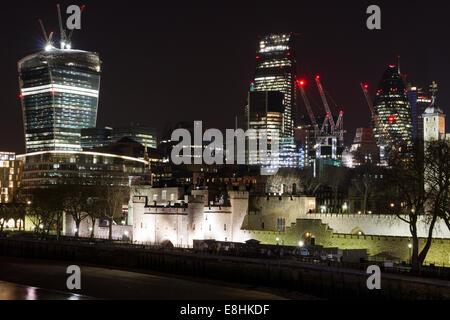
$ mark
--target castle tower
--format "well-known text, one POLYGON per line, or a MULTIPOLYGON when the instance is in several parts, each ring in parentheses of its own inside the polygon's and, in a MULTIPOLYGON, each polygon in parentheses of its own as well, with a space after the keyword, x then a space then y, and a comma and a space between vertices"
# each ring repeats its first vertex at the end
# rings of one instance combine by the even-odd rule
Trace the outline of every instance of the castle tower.
POLYGON ((426 143, 435 140, 445 139, 445 115, 443 111, 438 107, 433 104, 426 109, 423 115, 424 129, 424 142, 426 143))

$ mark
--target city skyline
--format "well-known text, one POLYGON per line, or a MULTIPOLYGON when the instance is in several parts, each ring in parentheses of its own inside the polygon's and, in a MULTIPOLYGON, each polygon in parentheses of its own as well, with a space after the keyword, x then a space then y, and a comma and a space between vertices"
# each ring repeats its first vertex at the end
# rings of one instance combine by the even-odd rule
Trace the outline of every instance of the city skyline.
MULTIPOLYGON (((347 142, 351 141, 357 127, 369 126, 370 114, 358 85, 362 81, 369 83, 372 98, 386 66, 395 63, 397 54, 401 55, 402 72, 408 73, 408 81, 426 89, 433 79, 439 84, 438 104, 445 112, 450 98, 445 88, 449 80, 445 78, 447 64, 442 64, 443 54, 431 46, 425 49, 418 44, 412 47, 408 40, 415 27, 406 32, 403 21, 407 21, 414 16, 404 14, 417 9, 418 4, 411 4, 406 9, 398 5, 383 5, 383 30, 370 33, 360 21, 364 11, 364 5, 338 10, 348 19, 340 19, 331 12, 337 8, 330 4, 324 8, 316 21, 307 17, 306 12, 318 13, 318 6, 304 7, 299 15, 304 18, 281 19, 276 16, 273 20, 245 22, 239 18, 234 25, 218 26, 232 11, 241 18, 251 11, 252 7, 244 7, 240 10, 225 7, 213 8, 194 4, 204 23, 189 24, 187 31, 177 31, 178 21, 171 25, 161 22, 160 27, 155 27, 156 21, 152 19, 147 29, 138 28, 144 22, 137 18, 129 35, 125 36, 123 26, 128 18, 126 7, 120 16, 117 8, 110 6, 108 14, 102 13, 100 4, 89 4, 82 16, 82 29, 73 36, 73 48, 98 52, 104 58, 102 82, 99 105, 98 126, 110 125, 114 126, 135 123, 153 125, 160 131, 169 121, 173 124, 182 120, 203 120, 207 125, 222 128, 233 127, 235 115, 240 112, 245 104, 249 84, 254 76, 255 58, 259 35, 272 32, 291 31, 300 33, 295 43, 299 67, 298 76, 306 79, 315 100, 319 99, 312 80, 315 74, 321 74, 325 87, 346 113, 347 142), (132 49, 137 40, 137 34, 148 36, 150 41, 139 42, 143 47, 151 50, 132 49), (125 55, 141 57, 142 72, 138 72, 133 68, 139 59, 124 59, 125 55), (101 35, 106 31, 105 26, 109 26, 111 35, 118 34, 119 41, 101 35), (343 29, 334 40, 337 34, 332 25, 340 25, 343 29), (121 16, 123 23, 114 24, 111 19, 121 16), (101 12, 105 23, 100 25, 96 19, 101 12), (382 40, 389 44, 385 48, 377 46, 382 40), (223 113, 219 120, 212 110, 223 113), (192 64, 187 65, 185 59, 192 59, 192 64), (170 59, 171 63, 156 63, 170 59), (148 92, 148 97, 144 97, 140 92, 148 92), (161 64, 165 65, 166 71, 161 70, 161 64), (137 30, 152 30, 147 33, 137 30), (159 50, 153 50, 155 44, 159 50), (334 50, 325 49, 333 46, 334 50), (404 39, 398 37, 402 33, 404 39)), ((10 139, 0 139, 0 148, 19 153, 24 152, 23 133, 17 77, 16 62, 22 57, 42 49, 45 44, 36 19, 42 18, 50 31, 55 26, 56 16, 53 2, 46 5, 23 7, 23 19, 14 35, 19 44, 2 53, 6 69, 0 80, 5 93, 0 100, 5 114, 1 121, 1 135, 10 139)), ((439 20, 439 13, 433 12, 435 20, 415 30, 418 39, 444 20, 439 20)), ((269 16, 270 7, 263 3, 260 8, 252 8, 265 16, 269 16)), ((428 35, 431 44, 446 29, 442 29, 428 35)), ((298 113, 307 113, 300 102, 298 113)), ((168 7, 161 7, 159 12, 168 12, 168 7)), ((175 8, 175 18, 183 11, 175 8)), ((5 18, 1 23, 15 23, 5 18)), ((155 9, 148 14, 153 17, 155 9)))

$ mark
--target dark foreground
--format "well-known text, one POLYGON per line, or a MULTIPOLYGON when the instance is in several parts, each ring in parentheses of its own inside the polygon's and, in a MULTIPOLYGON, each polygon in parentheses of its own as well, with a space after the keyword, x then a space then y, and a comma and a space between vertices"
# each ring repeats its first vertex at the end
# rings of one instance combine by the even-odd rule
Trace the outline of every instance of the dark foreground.
POLYGON ((289 298, 298 299, 312 299, 313 297, 307 295, 269 291, 265 289, 214 281, 205 282, 158 273, 141 273, 100 267, 80 265, 81 269, 81 290, 69 291, 66 287, 66 279, 70 275, 66 274, 67 262, 38 260, 6 257, 0 257, 0 299, 5 300, 17 299, 46 300, 52 299, 59 300, 110 299, 120 299, 201 300, 277 300, 289 298))

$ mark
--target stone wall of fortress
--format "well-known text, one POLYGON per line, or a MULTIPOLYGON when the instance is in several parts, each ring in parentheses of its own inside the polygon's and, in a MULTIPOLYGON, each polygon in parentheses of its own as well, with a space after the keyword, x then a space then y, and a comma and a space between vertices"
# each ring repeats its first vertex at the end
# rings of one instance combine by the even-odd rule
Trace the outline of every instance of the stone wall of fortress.
MULTIPOLYGON (((407 244, 411 243, 411 238, 407 236, 360 235, 356 234, 344 234, 336 232, 319 219, 299 219, 284 231, 248 230, 243 231, 243 239, 256 239, 265 244, 280 244, 297 246, 300 240, 305 242, 306 233, 311 233, 315 240, 315 244, 327 247, 337 247, 340 249, 367 249, 370 257, 373 258, 378 255, 388 255, 394 258, 390 260, 407 261, 410 259, 410 250, 407 244)), ((437 265, 450 265, 450 239, 441 239, 435 238, 433 241, 425 262, 427 264, 433 263, 437 265)), ((420 249, 422 249, 425 243, 425 239, 420 237, 420 249)))

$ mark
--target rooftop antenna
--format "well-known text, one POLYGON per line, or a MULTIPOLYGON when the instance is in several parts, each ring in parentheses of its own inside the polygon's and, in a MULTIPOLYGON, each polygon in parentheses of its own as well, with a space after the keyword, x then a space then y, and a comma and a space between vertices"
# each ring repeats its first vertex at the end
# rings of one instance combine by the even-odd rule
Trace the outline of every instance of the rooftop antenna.
POLYGON ((400 55, 397 55, 397 62, 398 72, 401 76, 400 65, 400 55))
POLYGON ((60 5, 58 3, 57 5, 57 9, 58 19, 60 31, 60 45, 61 49, 64 49, 66 44, 66 35, 65 31, 63 27, 61 13, 60 9, 60 5))

